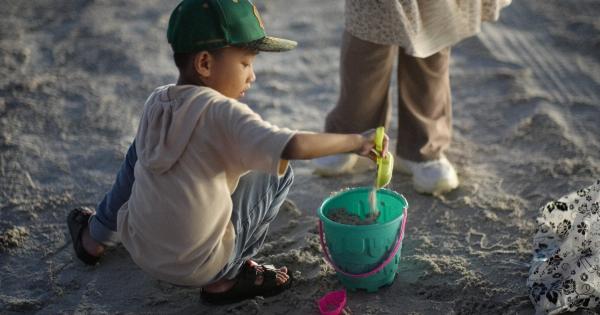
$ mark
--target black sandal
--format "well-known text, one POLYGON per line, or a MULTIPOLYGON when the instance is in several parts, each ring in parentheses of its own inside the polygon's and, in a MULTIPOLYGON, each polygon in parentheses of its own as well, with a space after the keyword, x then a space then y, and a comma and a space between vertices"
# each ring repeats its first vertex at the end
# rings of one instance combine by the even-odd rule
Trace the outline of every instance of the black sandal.
POLYGON ((84 208, 74 208, 69 214, 67 219, 67 223, 74 250, 78 258, 83 262, 88 265, 95 265, 100 261, 100 256, 94 256, 88 253, 83 246, 82 241, 82 234, 85 229, 88 225, 89 218, 92 216, 93 212, 88 209, 84 208))
POLYGON ((273 265, 258 265, 252 266, 247 262, 241 269, 236 282, 232 288, 225 292, 213 293, 202 291, 201 298, 206 302, 217 305, 221 305, 235 303, 258 296, 268 297, 276 295, 290 288, 293 280, 292 272, 288 269, 287 273, 289 278, 285 283, 278 285, 276 280, 277 270, 273 265), (263 282, 259 285, 254 284, 259 276, 263 276, 263 282), (264 271, 259 271, 260 268, 264 271))

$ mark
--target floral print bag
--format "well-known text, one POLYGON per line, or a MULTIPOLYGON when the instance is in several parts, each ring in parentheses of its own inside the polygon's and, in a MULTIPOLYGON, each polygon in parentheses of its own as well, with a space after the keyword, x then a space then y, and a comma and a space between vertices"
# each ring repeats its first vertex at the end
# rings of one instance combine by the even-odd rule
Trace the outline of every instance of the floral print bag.
POLYGON ((537 220, 537 227, 534 238, 534 254, 527 282, 530 298, 536 309, 536 314, 556 314, 569 311, 574 311, 578 308, 596 308, 600 302, 600 180, 593 185, 564 196, 556 201, 550 202, 541 208, 541 215, 537 220))

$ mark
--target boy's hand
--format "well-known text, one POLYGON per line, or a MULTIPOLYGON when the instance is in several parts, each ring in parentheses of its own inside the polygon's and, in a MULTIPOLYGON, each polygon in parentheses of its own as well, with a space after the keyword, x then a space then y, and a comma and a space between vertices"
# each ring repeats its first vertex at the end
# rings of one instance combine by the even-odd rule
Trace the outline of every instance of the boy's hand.
MULTIPOLYGON (((376 157, 377 157, 373 151, 375 150, 375 141, 376 129, 371 129, 366 131, 361 134, 362 138, 362 143, 360 148, 353 153, 355 153, 369 158, 376 162, 376 157)), ((383 143, 383 150, 387 155, 389 137, 385 133, 383 143)))

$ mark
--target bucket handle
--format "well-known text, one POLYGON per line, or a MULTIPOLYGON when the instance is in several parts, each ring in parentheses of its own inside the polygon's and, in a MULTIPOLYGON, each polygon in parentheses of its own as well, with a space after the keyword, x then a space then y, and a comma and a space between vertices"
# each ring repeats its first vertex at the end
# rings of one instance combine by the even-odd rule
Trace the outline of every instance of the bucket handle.
POLYGON ((408 209, 404 208, 402 222, 400 230, 393 249, 390 252, 389 256, 378 266, 372 270, 364 273, 358 274, 354 274, 346 272, 342 270, 333 262, 330 256, 324 239, 323 228, 322 220, 319 220, 319 234, 321 247, 324 254, 325 260, 338 272, 344 275, 354 278, 364 278, 372 275, 380 271, 388 265, 393 259, 400 248, 402 243, 403 238, 405 229, 405 225, 407 218, 407 210, 408 209))

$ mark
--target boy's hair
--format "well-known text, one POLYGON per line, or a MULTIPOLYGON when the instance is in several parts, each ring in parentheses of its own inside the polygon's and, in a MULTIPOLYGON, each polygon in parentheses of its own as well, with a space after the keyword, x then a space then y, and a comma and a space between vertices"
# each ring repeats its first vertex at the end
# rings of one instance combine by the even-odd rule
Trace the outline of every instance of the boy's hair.
MULTIPOLYGON (((187 53, 179 53, 177 52, 173 53, 174 62, 177 68, 181 71, 187 67, 193 60, 196 55, 202 51, 197 52, 187 53)), ((235 45, 230 47, 236 47, 244 49, 254 54, 258 54, 259 50, 255 49, 254 47, 250 47, 243 45, 235 45)), ((216 48, 218 49, 204 50, 217 58, 221 55, 224 48, 216 48)))
POLYGON ((197 53, 174 53, 173 56, 174 61, 177 68, 181 71, 186 68, 191 61, 195 55, 197 53))
MULTIPOLYGON (((180 53, 174 52, 173 57, 176 67, 181 71, 186 68, 189 64, 189 63, 193 61, 194 57, 201 52, 184 53, 180 53)), ((220 49, 207 50, 208 52, 218 58, 221 53, 222 48, 218 48, 220 49)))

